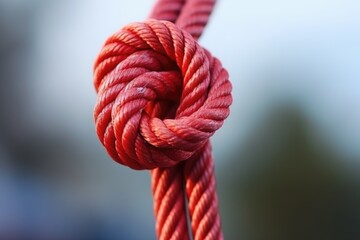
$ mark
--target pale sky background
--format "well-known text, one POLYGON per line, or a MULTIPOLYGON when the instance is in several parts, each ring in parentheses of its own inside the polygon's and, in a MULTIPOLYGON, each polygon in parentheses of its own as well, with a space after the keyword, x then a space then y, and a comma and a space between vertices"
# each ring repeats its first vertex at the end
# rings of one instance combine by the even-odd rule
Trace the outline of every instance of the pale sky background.
MULTIPOLYGON (((116 164, 106 154, 95 135, 92 112, 96 96, 92 81, 92 69, 94 60, 106 38, 127 23, 145 20, 150 11, 154 1, 136 0, 80 0, 74 1, 0 0, 0 20, 9 33, 8 37, 1 36, 4 48, 19 40, 25 47, 16 59, 21 59, 14 70, 22 81, 12 89, 20 89, 24 108, 18 120, 19 124, 12 133, 17 140, 35 133, 61 140, 69 151, 65 156, 72 153, 78 168, 68 173, 68 178, 62 183, 64 176, 48 185, 45 180, 33 178, 41 184, 30 185, 28 196, 38 208, 45 212, 40 216, 38 226, 52 218, 47 216, 47 204, 52 210, 58 203, 58 219, 67 219, 68 215, 62 215, 62 208, 69 212, 82 208, 85 212, 93 208, 93 214, 127 216, 127 226, 142 225, 144 230, 128 228, 130 236, 147 236, 154 233, 152 206, 148 173, 136 172, 116 164), (40 202, 36 198, 42 194, 51 196, 40 202), (32 193, 31 186, 40 191, 39 195, 32 193)), ((246 1, 222 0, 218 4, 199 43, 220 59, 229 72, 233 87, 233 103, 230 116, 222 128, 213 136, 213 148, 218 173, 233 163, 227 156, 238 149, 273 105, 288 103, 295 104, 303 110, 328 148, 335 149, 343 156, 344 161, 357 162, 360 157, 360 0, 299 0, 295 1, 275 0, 271 1, 265 0, 246 1)), ((0 214, 0 231, 14 225, 18 227, 22 202, 13 201, 24 194, 14 182, 11 150, 0 145, 2 164, 0 171, 0 212, 5 211, 9 214, 0 214), (9 222, 8 216, 14 216, 9 222)), ((58 220, 47 223, 57 230, 58 220)), ((72 162, 65 161, 70 167, 72 162)), ((12 97, 17 100, 15 92, 12 97)), ((62 161, 60 154, 58 163, 62 161)))

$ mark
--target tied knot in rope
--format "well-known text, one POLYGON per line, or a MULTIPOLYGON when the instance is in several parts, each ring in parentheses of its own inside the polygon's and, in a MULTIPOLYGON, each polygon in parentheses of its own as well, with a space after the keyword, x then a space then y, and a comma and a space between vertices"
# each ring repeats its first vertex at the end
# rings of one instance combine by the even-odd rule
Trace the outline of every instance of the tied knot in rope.
POLYGON ((201 151, 215 131, 221 127, 225 119, 229 114, 229 107, 232 101, 231 94, 231 85, 228 74, 219 61, 197 43, 191 35, 170 22, 150 19, 142 23, 134 23, 127 25, 108 39, 102 49, 95 62, 94 83, 98 96, 94 112, 97 134, 107 151, 115 161, 134 169, 149 169, 169 167, 173 166, 196 155, 201 151))
POLYGON ((151 169, 152 188, 157 235, 160 240, 174 239, 215 240, 223 239, 221 227, 215 183, 214 167, 209 139, 222 125, 229 112, 229 107, 232 101, 230 84, 227 71, 222 67, 220 62, 196 42, 202 33, 215 4, 215 0, 158 0, 150 16, 156 20, 148 20, 142 23, 129 24, 114 34, 106 41, 95 62, 94 71, 94 84, 98 95, 94 113, 97 133, 103 145, 114 160, 133 169, 151 169))

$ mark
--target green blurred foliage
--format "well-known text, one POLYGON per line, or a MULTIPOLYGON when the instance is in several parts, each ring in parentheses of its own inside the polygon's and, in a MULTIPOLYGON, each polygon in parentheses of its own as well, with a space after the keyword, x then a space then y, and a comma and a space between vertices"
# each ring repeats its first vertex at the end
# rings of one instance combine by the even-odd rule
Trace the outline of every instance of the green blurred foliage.
POLYGON ((255 132, 249 137, 249 141, 236 152, 225 174, 218 177, 219 185, 228 187, 219 190, 224 233, 226 239, 267 240, 299 240, 324 239, 331 240, 360 239, 360 190, 357 175, 350 173, 356 169, 330 149, 321 144, 321 139, 317 139, 317 134, 307 120, 305 115, 294 106, 287 106, 270 111, 255 132))

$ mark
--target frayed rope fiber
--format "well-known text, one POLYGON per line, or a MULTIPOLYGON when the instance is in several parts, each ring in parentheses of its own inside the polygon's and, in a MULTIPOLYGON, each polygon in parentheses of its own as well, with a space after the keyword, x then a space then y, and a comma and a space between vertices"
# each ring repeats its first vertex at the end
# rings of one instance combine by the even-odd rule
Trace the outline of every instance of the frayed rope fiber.
POLYGON ((219 60, 213 56, 196 42, 203 30, 215 4, 215 0, 158 0, 148 20, 141 23, 133 23, 126 26, 108 38, 101 50, 94 64, 94 84, 97 94, 97 99, 94 111, 96 129, 99 139, 114 160, 133 169, 147 169, 151 170, 156 228, 158 239, 223 239, 218 208, 218 201, 215 186, 214 166, 209 139, 229 115, 229 108, 232 102, 231 85, 227 71, 223 68, 219 60))

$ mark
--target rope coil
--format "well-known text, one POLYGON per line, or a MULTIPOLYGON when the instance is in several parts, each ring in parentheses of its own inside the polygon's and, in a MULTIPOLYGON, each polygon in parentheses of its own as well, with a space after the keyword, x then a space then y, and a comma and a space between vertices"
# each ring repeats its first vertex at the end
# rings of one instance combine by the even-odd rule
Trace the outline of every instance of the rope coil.
POLYGON ((222 124, 229 114, 229 107, 232 101, 231 86, 227 72, 218 60, 196 42, 206 23, 213 7, 215 1, 197 0, 181 1, 159 0, 155 7, 151 17, 164 20, 149 19, 142 23, 133 23, 126 26, 108 38, 95 61, 94 70, 94 84, 98 96, 94 111, 96 130, 99 138, 109 154, 115 161, 134 169, 151 169, 157 234, 159 239, 189 239, 186 214, 189 213, 193 239, 222 239, 215 184, 214 170, 209 139, 222 124))

